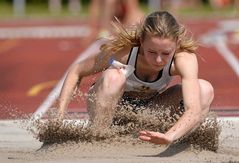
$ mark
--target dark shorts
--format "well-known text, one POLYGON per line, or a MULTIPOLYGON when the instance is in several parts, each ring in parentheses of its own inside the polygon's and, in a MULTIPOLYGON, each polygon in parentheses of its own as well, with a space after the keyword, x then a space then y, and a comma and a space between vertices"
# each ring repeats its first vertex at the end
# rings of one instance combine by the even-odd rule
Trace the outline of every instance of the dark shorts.
MULTIPOLYGON (((156 96, 159 94, 156 94, 150 97, 151 98, 144 99, 136 98, 128 96, 126 93, 124 93, 119 103, 119 106, 131 106, 129 108, 134 112, 136 112, 140 110, 149 109, 155 108, 154 107, 153 101, 155 97, 156 96)), ((184 103, 183 100, 180 100, 178 106, 179 111, 183 112, 185 111, 184 107, 184 103)), ((127 108, 129 107, 125 107, 127 108)))
POLYGON ((155 95, 149 98, 145 99, 137 98, 128 96, 126 93, 124 93, 119 103, 119 106, 128 106, 130 107, 125 107, 129 109, 129 108, 134 112, 138 112, 136 111, 147 109, 151 107, 152 105, 153 97, 154 99, 155 95))
MULTIPOLYGON (((142 116, 147 115, 153 113, 154 116, 155 114, 155 117, 160 116, 165 114, 166 116, 169 113, 170 117, 175 117, 177 114, 177 117, 182 115, 184 111, 184 107, 183 100, 180 100, 176 107, 174 107, 170 108, 169 112, 167 107, 162 107, 162 109, 158 109, 158 106, 156 108, 154 103, 153 105, 153 103, 154 99, 156 95, 147 99, 143 99, 135 98, 128 96, 124 94, 121 99, 118 106, 116 107, 116 111, 113 120, 113 125, 120 125, 118 126, 126 125, 129 123, 138 123, 136 116, 137 117, 142 118, 142 116)), ((162 106, 160 105, 159 105, 160 108, 162 106)), ((165 117, 167 120, 167 116, 165 117)))
MULTIPOLYGON (((121 98, 118 104, 119 104, 119 107, 116 108, 121 108, 121 106, 130 106, 129 108, 134 112, 136 112, 140 110, 149 109, 153 107, 153 103, 152 102, 155 97, 156 96, 160 94, 158 93, 156 93, 152 95, 148 98, 145 99, 132 97, 128 96, 128 94, 126 93, 124 93, 121 98)), ((183 100, 180 100, 179 103, 179 111, 183 112, 185 111, 184 107, 184 103, 183 100)), ((95 83, 93 83, 90 88, 91 90, 94 87, 95 83)))

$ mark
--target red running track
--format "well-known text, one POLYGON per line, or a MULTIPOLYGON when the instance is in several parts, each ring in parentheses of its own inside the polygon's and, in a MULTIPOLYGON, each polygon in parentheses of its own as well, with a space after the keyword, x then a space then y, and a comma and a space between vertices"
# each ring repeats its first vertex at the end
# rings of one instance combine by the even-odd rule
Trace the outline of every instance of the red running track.
MULTIPOLYGON (((93 36, 90 35, 85 37, 65 38, 9 38, 5 37, 0 39, 0 74, 1 78, 0 83, 0 106, 1 112, 0 119, 12 118, 11 112, 15 109, 15 112, 34 113, 64 74, 67 69, 84 49, 93 41, 93 36)), ((215 91, 215 98, 213 103, 211 109, 216 111, 221 116, 239 116, 239 80, 238 76, 229 63, 222 56, 219 49, 214 45, 209 45, 212 43, 203 42, 205 46, 201 46, 198 51, 199 57, 199 66, 200 68, 199 77, 208 80, 213 84, 215 91)), ((194 34, 195 38, 200 39, 205 36, 209 40, 218 35, 229 38, 235 41, 228 41, 224 40, 225 44, 234 55, 238 64, 239 52, 239 39, 237 40, 239 33, 239 25, 237 28, 211 35, 212 31, 223 31, 219 25, 224 20, 198 20, 196 21, 189 20, 183 21, 188 29, 194 34)), ((82 26, 87 24, 81 21, 54 21, 49 22, 45 21, 25 22, 20 22, 2 22, 0 25, 0 38, 2 28, 16 27, 15 28, 24 27, 57 26, 62 27, 67 26, 82 26)), ((86 111, 84 100, 79 103, 73 102, 70 106, 71 110, 78 111, 86 111)), ((88 77, 82 84, 85 91, 91 82, 88 77)))

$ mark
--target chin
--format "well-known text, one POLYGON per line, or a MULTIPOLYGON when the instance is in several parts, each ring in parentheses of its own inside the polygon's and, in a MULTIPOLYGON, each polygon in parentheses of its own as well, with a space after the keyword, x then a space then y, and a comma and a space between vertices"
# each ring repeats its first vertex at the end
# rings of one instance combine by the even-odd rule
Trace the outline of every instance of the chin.
POLYGON ((152 70, 157 71, 159 71, 163 69, 163 66, 152 66, 152 68, 151 66, 152 70))
POLYGON ((153 67, 160 69, 164 67, 166 65, 160 64, 156 65, 153 65, 153 67))

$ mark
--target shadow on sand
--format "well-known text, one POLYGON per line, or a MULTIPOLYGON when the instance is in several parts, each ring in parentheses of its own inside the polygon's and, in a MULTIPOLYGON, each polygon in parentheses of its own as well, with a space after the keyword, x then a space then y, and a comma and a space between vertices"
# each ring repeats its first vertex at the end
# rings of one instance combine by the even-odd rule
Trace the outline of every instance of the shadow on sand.
POLYGON ((161 153, 154 155, 140 155, 140 157, 169 157, 179 154, 179 153, 184 151, 191 146, 189 145, 191 144, 182 143, 178 142, 180 143, 176 143, 169 146, 163 151, 161 153))

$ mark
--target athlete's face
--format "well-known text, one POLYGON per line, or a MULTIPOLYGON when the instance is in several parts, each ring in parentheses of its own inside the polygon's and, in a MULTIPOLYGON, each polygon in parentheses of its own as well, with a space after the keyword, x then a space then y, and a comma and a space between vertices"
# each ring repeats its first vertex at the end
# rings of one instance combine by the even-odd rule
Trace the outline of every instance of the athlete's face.
POLYGON ((141 41, 141 45, 143 52, 143 53, 145 60, 153 70, 161 70, 169 61, 175 52, 176 48, 176 42, 171 40, 171 39, 166 38, 162 38, 155 36, 146 36, 144 40, 145 41, 141 41))

